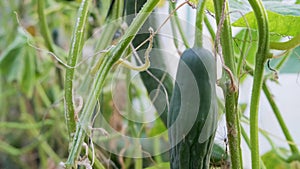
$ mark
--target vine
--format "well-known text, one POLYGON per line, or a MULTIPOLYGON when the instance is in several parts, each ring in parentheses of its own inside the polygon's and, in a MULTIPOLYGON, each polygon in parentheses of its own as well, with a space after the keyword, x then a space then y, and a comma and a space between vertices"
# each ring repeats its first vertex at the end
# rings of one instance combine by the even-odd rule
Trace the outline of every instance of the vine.
POLYGON ((105 80, 107 75, 114 63, 118 61, 125 50, 133 39, 135 34, 136 34, 148 17, 157 4, 158 4, 159 0, 148 0, 135 18, 131 24, 118 44, 118 45, 110 49, 103 59, 102 63, 99 68, 99 69, 92 86, 92 91, 88 97, 87 102, 84 106, 80 119, 76 126, 76 130, 73 141, 72 140, 71 150, 69 154, 68 158, 65 164, 68 169, 74 166, 77 159, 80 153, 81 148, 85 137, 86 136, 85 131, 88 130, 88 126, 91 120, 94 108, 103 86, 105 80))
POLYGON ((264 65, 269 55, 269 31, 267 15, 266 11, 260 0, 248 0, 255 14, 256 19, 258 27, 258 45, 259 47, 256 53, 254 75, 251 99, 250 106, 250 139, 251 147, 252 169, 258 169, 260 166, 259 142, 258 133, 258 115, 260 96, 261 91, 263 82, 264 65))

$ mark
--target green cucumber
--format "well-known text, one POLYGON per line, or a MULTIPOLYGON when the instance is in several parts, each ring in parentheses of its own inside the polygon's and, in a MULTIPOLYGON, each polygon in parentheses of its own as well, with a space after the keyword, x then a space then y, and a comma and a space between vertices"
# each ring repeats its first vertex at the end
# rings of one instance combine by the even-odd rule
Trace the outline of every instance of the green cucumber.
POLYGON ((217 125, 217 101, 215 85, 216 81, 216 70, 215 59, 209 51, 203 48, 194 47, 184 51, 179 61, 175 84, 170 104, 170 108, 168 116, 168 127, 170 146, 171 146, 170 153, 170 163, 171 169, 204 169, 209 168, 210 157, 217 125))

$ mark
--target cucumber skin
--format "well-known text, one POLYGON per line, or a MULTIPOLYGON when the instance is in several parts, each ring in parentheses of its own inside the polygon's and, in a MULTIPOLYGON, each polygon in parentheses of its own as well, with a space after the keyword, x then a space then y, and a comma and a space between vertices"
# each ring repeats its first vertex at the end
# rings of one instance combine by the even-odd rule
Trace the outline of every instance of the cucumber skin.
POLYGON ((175 82, 182 81, 184 82, 179 84, 176 83, 172 95, 168 117, 169 140, 171 145, 170 154, 170 163, 171 169, 205 169, 209 168, 210 159, 217 123, 217 104, 215 87, 216 77, 216 69, 214 57, 212 55, 208 50, 201 48, 193 48, 185 50, 182 55, 179 63, 175 82), (191 71, 196 81, 199 97, 199 104, 197 109, 195 122, 192 125, 191 129, 185 133, 182 133, 190 122, 190 120, 185 120, 194 115, 189 111, 183 112, 183 116, 178 116, 180 111, 181 107, 186 105, 191 106, 190 104, 195 101, 190 97, 182 101, 180 90, 184 92, 190 92, 189 85, 184 85, 187 76, 183 72, 183 64, 185 64, 191 71), (200 143, 199 141, 200 133, 204 131, 202 130, 209 113, 214 113, 210 115, 212 118, 210 122, 210 128, 206 129, 206 132, 210 132, 211 134, 204 142, 200 143), (175 122, 177 118, 180 118, 180 122, 175 122), (178 143, 178 137, 183 137, 178 143), (175 127, 171 128, 173 124, 175 127))

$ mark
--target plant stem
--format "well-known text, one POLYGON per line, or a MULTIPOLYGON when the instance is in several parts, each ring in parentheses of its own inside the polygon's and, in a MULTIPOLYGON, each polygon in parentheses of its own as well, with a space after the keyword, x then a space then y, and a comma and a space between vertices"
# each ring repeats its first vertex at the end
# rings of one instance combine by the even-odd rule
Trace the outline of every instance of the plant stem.
MULTIPOLYGON (((174 16, 170 18, 171 28, 173 38, 171 39, 173 39, 173 43, 174 43, 176 49, 180 48, 179 47, 178 43, 178 39, 176 29, 176 28, 175 13, 177 16, 176 10, 174 13, 174 16)), ((174 10, 173 3, 175 2, 169 1, 169 13, 170 13, 174 10)))
POLYGON ((68 169, 75 165, 75 161, 79 155, 81 148, 83 142, 85 137, 85 132, 92 117, 94 108, 103 86, 107 75, 113 65, 121 56, 135 36, 138 31, 141 27, 145 21, 154 9, 157 4, 158 4, 159 0, 148 0, 143 7, 131 24, 116 47, 112 48, 108 52, 103 61, 101 65, 93 83, 92 90, 89 94, 86 104, 84 106, 80 119, 80 123, 77 123, 76 130, 69 155, 67 160, 65 164, 68 169))
POLYGON ((260 167, 260 163, 259 158, 260 158, 259 149, 258 125, 258 115, 260 96, 263 80, 264 68, 264 64, 268 56, 269 52, 269 29, 268 25, 267 14, 260 0, 248 0, 255 14, 258 27, 258 33, 259 37, 258 44, 259 47, 257 51, 255 61, 254 78, 253 83, 251 100, 250 107, 250 133, 251 149, 252 165, 252 169, 257 169, 260 167))
POLYGON ((44 12, 44 6, 45 6, 44 4, 45 0, 38 0, 37 3, 38 14, 39 20, 39 25, 41 30, 41 34, 43 37, 45 41, 47 47, 50 51, 54 53, 54 48, 52 44, 53 44, 49 31, 47 24, 46 18, 44 12))
POLYGON ((199 1, 198 4, 196 17, 195 30, 195 36, 194 47, 198 47, 199 48, 203 47, 203 25, 202 23, 204 19, 204 14, 205 14, 204 12, 205 8, 206 0, 201 0, 203 1, 199 1))
MULTIPOLYGON (((180 34, 184 44, 186 48, 189 48, 189 44, 187 39, 185 35, 180 22, 177 14, 177 11, 175 11, 174 14, 175 22, 177 26, 177 28, 179 32, 179 34, 180 34)), ((169 6, 170 4, 171 9, 174 10, 176 9, 176 3, 170 1, 169 6)), ((175 32, 174 32, 175 34, 177 33, 175 32)))
MULTIPOLYGON (((288 129, 288 128, 285 123, 282 116, 281 115, 280 111, 275 102, 270 91, 265 82, 263 84, 263 90, 268 100, 275 115, 282 130, 285 136, 286 140, 290 142, 294 142, 294 141, 288 129)), ((299 154, 299 151, 296 145, 292 144, 289 144, 291 150, 293 154, 299 154)))
POLYGON ((92 161, 94 157, 94 163, 92 167, 94 168, 92 169, 105 169, 105 168, 102 164, 97 158, 96 156, 95 158, 95 153, 94 155, 92 149, 89 149, 88 156, 88 157, 90 160, 91 161, 92 161))
POLYGON ((103 29, 100 37, 96 44, 96 51, 102 50, 106 48, 111 42, 112 41, 116 31, 120 27, 122 14, 123 14, 124 2, 120 1, 116 1, 112 9, 111 13, 105 21, 105 25, 103 29))
POLYGON ((241 51, 238 63, 237 72, 238 77, 240 77, 241 73, 241 69, 242 69, 243 62, 245 58, 246 51, 248 47, 247 42, 248 44, 248 37, 249 31, 247 28, 244 33, 243 42, 241 51))
MULTIPOLYGON (((249 148, 251 149, 250 139, 249 138, 244 128, 241 126, 241 132, 244 139, 249 148)), ((261 167, 261 169, 266 169, 266 168, 260 156, 261 165, 260 163, 261 167)))
POLYGON ((285 42, 270 42, 270 49, 285 50, 289 50, 295 48, 300 45, 300 34, 285 42))
MULTIPOLYGON (((41 30, 41 34, 43 37, 45 41, 46 45, 50 52, 54 53, 54 54, 56 53, 54 49, 53 42, 51 37, 49 31, 45 14, 44 7, 45 9, 45 3, 44 5, 45 0, 38 0, 37 3, 37 7, 39 22, 39 26, 41 30)), ((56 73, 58 77, 58 81, 59 85, 61 88, 62 90, 63 86, 62 71, 58 68, 56 68, 56 73)))
POLYGON ((215 33, 206 15, 204 15, 204 22, 214 42, 215 38, 215 33))
POLYGON ((83 37, 85 24, 87 19, 88 10, 91 0, 82 0, 80 7, 78 11, 78 14, 75 26, 72 37, 71 45, 68 58, 68 65, 71 66, 66 68, 65 83, 65 118, 68 131, 69 135, 70 142, 72 142, 72 138, 76 130, 75 113, 73 101, 73 81, 75 70, 75 66, 77 62, 78 55, 79 55, 82 49, 83 37))
POLYGON ((288 59, 290 55, 291 51, 287 51, 283 57, 277 64, 275 67, 276 70, 279 70, 284 64, 284 62, 285 64, 288 59))
MULTIPOLYGON (((267 85, 266 86, 266 82, 264 80, 262 87, 263 90, 272 109, 285 136, 286 140, 290 142, 294 142, 294 141, 284 121, 280 111, 267 85)), ((299 151, 296 145, 292 144, 289 144, 291 150, 293 154, 299 154, 299 151)), ((276 66, 276 69, 280 69, 280 68, 288 58, 288 53, 276 66)), ((251 68, 249 64, 246 61, 246 70, 249 74, 253 76, 253 68, 251 68)))
MULTIPOLYGON (((231 85, 225 85, 227 84, 231 84, 230 76, 226 73, 223 73, 223 80, 225 88, 223 88, 223 92, 225 96, 225 104, 226 120, 228 133, 229 147, 231 158, 232 168, 238 169, 242 167, 242 155, 240 145, 240 126, 237 105, 238 92, 233 90, 231 85)), ((223 16, 224 18, 224 22, 222 27, 220 31, 221 31, 220 37, 220 41, 222 46, 222 51, 224 58, 225 65, 231 70, 234 76, 236 76, 233 45, 230 20, 229 15, 227 15, 228 5, 227 1, 223 0, 214 0, 214 5, 216 16, 217 23, 221 23, 220 22, 223 16), (226 5, 224 9, 226 11, 223 11, 223 5, 226 5), (221 14, 224 13, 224 16, 221 14)))

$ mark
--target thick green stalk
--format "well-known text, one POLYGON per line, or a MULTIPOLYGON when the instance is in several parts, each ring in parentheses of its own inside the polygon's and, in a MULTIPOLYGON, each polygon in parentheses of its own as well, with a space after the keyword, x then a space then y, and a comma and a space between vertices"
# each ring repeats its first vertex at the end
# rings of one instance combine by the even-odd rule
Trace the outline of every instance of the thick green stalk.
MULTIPOLYGON (((286 140, 290 142, 294 142, 294 141, 288 129, 288 128, 285 123, 282 116, 281 115, 280 111, 275 102, 270 91, 265 82, 263 84, 263 90, 268 100, 275 115, 282 130, 285 136, 286 140)), ((299 154, 299 151, 296 145, 294 144, 289 144, 291 150, 293 154, 299 154)))
MULTIPOLYGON (((251 149, 250 139, 249 138, 244 128, 241 126, 241 132, 244 139, 249 148, 251 149)), ((266 169, 266 168, 261 158, 260 159, 261 163, 260 166, 261 164, 261 169, 266 169)))
POLYGON ((217 24, 219 24, 221 20, 222 17, 224 17, 224 22, 222 26, 220 38, 221 45, 223 50, 222 49, 225 64, 232 72, 233 75, 236 75, 236 69, 234 59, 234 52, 231 27, 230 20, 230 18, 228 14, 228 3, 226 0, 222 0, 216 1, 218 0, 214 0, 214 8, 215 8, 217 24), (222 13, 223 3, 226 3, 224 14, 226 16, 222 16, 222 13))
MULTIPOLYGON (((226 118, 228 133, 229 147, 231 159, 232 167, 236 169, 242 168, 242 155, 240 145, 240 126, 237 106, 237 102, 238 94, 237 90, 232 90, 233 86, 230 78, 235 79, 235 77, 231 77, 227 73, 223 73, 223 78, 221 81, 225 84, 223 90, 225 97, 225 106, 226 118)), ((225 64, 232 72, 232 76, 236 76, 236 72, 234 58, 234 54, 232 37, 230 19, 228 14, 227 16, 228 7, 228 3, 223 0, 214 0, 214 6, 216 14, 216 18, 218 25, 223 18, 224 20, 221 30, 220 37, 220 41, 225 64), (226 5, 224 11, 222 13, 223 5, 226 5)), ((218 40, 218 37, 215 38, 218 40)))
POLYGON ((84 29, 88 14, 88 10, 91 0, 82 0, 80 7, 78 11, 78 14, 75 26, 72 37, 71 45, 68 58, 68 63, 69 67, 66 68, 65 83, 65 95, 64 93, 65 101, 65 118, 68 131, 70 140, 71 142, 74 133, 76 130, 75 112, 74 108, 73 99, 73 81, 75 70, 75 66, 77 62, 78 55, 79 55, 82 49, 82 45, 84 32, 84 29))
MULTIPOLYGON (((270 91, 269 90, 266 84, 266 82, 263 82, 263 86, 262 87, 265 94, 278 121, 282 129, 286 139, 287 140, 290 142, 294 142, 292 137, 281 115, 280 111, 275 102, 270 91)), ((296 145, 293 144, 289 144, 291 150, 293 154, 292 156, 295 155, 295 156, 299 155, 299 151, 296 145)), ((284 64, 288 57, 288 55, 287 55, 276 65, 276 69, 280 69, 283 64, 284 64)), ((246 62, 246 71, 249 72, 250 75, 253 76, 253 68, 250 67, 249 63, 246 62)), ((265 165, 261 163, 261 167, 265 165)), ((249 140, 249 145, 250 145, 250 141, 249 140)), ((245 137, 243 133, 244 139, 245 137)), ((260 160, 261 162, 263 161, 261 160, 260 160)), ((247 143, 248 145, 248 140, 247 143)), ((248 146, 250 147, 252 146, 248 146)))
POLYGON ((67 160, 65 164, 68 169, 75 165, 75 162, 79 155, 81 148, 83 142, 86 135, 85 132, 92 117, 93 111, 99 97, 105 80, 108 73, 114 64, 121 56, 135 36, 138 31, 159 2, 159 0, 148 0, 143 7, 125 33, 120 41, 117 46, 111 49, 105 57, 101 65, 93 83, 92 90, 89 95, 86 103, 83 108, 79 123, 77 123, 76 130, 69 155, 67 160))
MULTIPOLYGON (((277 106, 276 102, 275 102, 271 93, 265 82, 263 82, 262 88, 272 109, 285 136, 286 140, 290 142, 294 142, 294 141, 286 125, 279 109, 277 106)), ((296 145, 292 144, 289 144, 291 150, 293 154, 299 154, 299 151, 296 145)), ((288 57, 288 55, 287 55, 276 65, 276 69, 280 69, 280 67, 284 64, 288 57)), ((249 72, 250 75, 253 76, 253 67, 252 69, 246 61, 246 71, 249 72)))
POLYGON ((195 36, 194 47, 203 47, 203 26, 202 21, 203 23, 205 13, 204 12, 205 8, 206 0, 202 0, 198 2, 197 12, 196 16, 195 31, 195 36))
POLYGON ((264 68, 264 64, 268 56, 269 52, 269 31, 267 15, 266 11, 263 6, 261 0, 248 0, 255 14, 258 27, 258 38, 259 36, 258 45, 259 47, 256 54, 254 74, 254 78, 253 83, 251 100, 250 107, 250 133, 251 149, 252 165, 252 169, 258 169, 260 166, 260 159, 259 148, 258 125, 258 115, 260 96, 263 80, 264 68))

